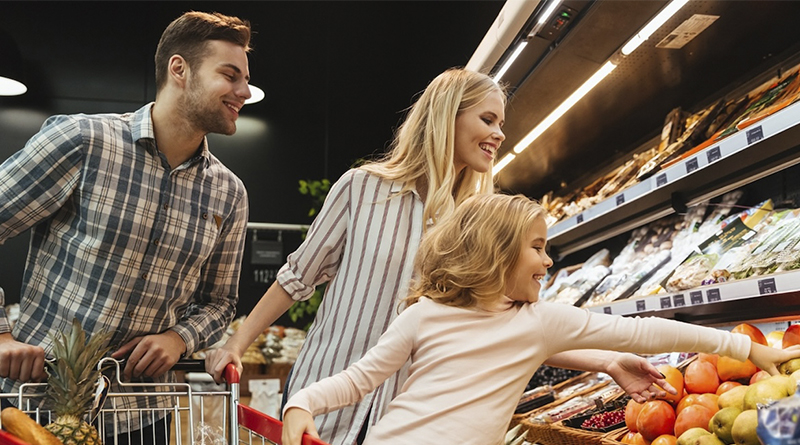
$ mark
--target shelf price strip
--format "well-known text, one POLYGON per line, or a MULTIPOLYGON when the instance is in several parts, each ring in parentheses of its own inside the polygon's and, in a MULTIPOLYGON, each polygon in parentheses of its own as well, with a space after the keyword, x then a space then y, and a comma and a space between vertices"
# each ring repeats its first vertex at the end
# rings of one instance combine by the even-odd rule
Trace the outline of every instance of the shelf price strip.
POLYGON ((721 150, 719 146, 718 146, 711 148, 707 153, 708 163, 711 163, 721 159, 721 150))
POLYGON ((767 279, 758 280, 758 284, 759 294, 762 295, 776 293, 777 291, 777 287, 774 278, 765 278, 767 279))
POLYGON ((686 171, 687 174, 691 173, 695 171, 699 168, 699 165, 697 157, 694 157, 686 161, 685 165, 686 171))
POLYGON ((761 140, 764 139, 764 135, 762 126, 760 125, 746 132, 748 145, 761 140))

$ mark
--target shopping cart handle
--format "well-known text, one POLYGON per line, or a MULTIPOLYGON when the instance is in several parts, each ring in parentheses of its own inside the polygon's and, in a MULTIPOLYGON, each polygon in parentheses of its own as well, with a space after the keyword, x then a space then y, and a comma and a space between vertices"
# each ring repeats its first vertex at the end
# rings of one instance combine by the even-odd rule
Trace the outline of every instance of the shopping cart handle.
POLYGON ((205 361, 197 359, 180 359, 172 368, 173 371, 198 372, 205 372, 205 361))

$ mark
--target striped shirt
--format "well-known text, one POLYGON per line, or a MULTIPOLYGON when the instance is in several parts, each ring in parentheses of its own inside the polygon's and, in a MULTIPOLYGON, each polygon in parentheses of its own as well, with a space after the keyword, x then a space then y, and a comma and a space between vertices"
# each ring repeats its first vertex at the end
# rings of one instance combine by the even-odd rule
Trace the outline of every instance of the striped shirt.
MULTIPOLYGON (((24 147, 0 166, 0 243, 32 227, 30 247, 22 283, 21 314, 11 334, 20 342, 42 346, 48 354, 52 347, 48 332, 66 330, 75 316, 88 332, 113 331, 112 349, 120 346, 135 337, 173 330, 186 342, 187 355, 218 340, 234 316, 248 214, 248 201, 243 182, 209 152, 205 137, 195 157, 172 170, 165 156, 157 150, 151 116, 151 103, 130 114, 52 116, 24 147)), ((0 299, 0 333, 9 332, 8 321, 0 299)), ((14 382, 6 379, 1 390, 9 393, 14 382)))
MULTIPOLYGON (((332 186, 320 213, 310 227, 306 240, 289 258, 278 274, 277 281, 296 300, 309 299, 317 285, 330 280, 317 315, 293 369, 289 387, 289 395, 325 377, 334 375, 359 359, 375 344, 397 314, 399 301, 407 295, 413 268, 413 262, 423 231, 423 203, 415 191, 398 195, 404 184, 378 177, 363 170, 354 169, 347 172, 332 186)), ((363 398, 360 403, 316 418, 315 423, 323 440, 334 445, 353 444, 372 406, 371 424, 375 423, 403 380, 402 372, 391 377, 380 387, 363 398)))

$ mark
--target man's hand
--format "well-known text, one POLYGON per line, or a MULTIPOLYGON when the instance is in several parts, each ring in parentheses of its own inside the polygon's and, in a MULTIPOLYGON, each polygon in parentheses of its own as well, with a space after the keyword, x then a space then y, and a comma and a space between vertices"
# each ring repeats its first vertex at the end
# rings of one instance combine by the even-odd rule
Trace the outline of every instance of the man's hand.
POLYGON ((137 337, 122 346, 112 354, 112 358, 121 359, 128 355, 123 375, 129 380, 133 378, 139 378, 143 376, 155 378, 162 376, 174 366, 186 350, 186 344, 178 334, 168 329, 164 333, 137 337))
POLYGON ((41 347, 30 345, 16 341, 10 333, 0 334, 0 378, 7 378, 24 382, 40 382, 46 378, 46 373, 44 369, 44 351, 41 347))

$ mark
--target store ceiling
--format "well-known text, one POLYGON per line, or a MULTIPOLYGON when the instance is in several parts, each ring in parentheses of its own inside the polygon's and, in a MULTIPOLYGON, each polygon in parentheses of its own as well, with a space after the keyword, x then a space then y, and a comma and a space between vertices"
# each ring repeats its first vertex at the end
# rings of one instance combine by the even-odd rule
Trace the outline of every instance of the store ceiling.
MULTIPOLYGON (((524 193, 539 198, 551 191, 558 196, 584 186, 626 160, 638 149, 650 148, 649 142, 658 136, 667 114, 675 107, 694 112, 736 89, 750 89, 754 76, 767 70, 774 73, 779 64, 800 51, 800 37, 796 31, 796 21, 800 14, 800 1, 702 1, 692 0, 630 56, 622 60, 616 69, 504 169, 498 174, 498 184, 503 191, 524 193), (654 46, 675 28, 694 14, 719 15, 717 20, 681 49, 659 49, 654 46)), ((560 42, 546 54, 525 79, 516 84, 507 110, 505 132, 507 137, 499 157, 503 156, 537 124, 588 78, 665 5, 667 1, 627 1, 605 0, 574 2, 567 0, 564 4, 572 3, 580 12, 560 42)))

